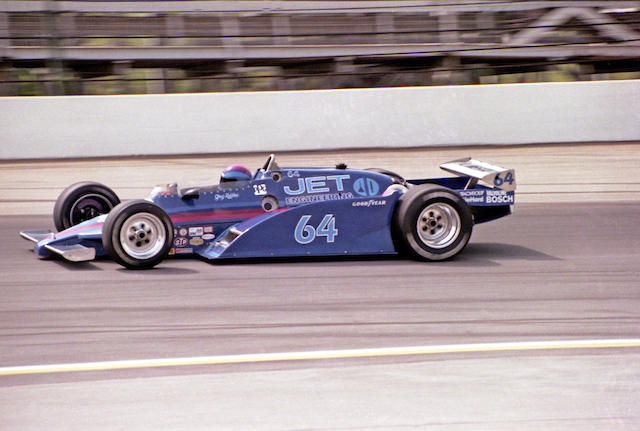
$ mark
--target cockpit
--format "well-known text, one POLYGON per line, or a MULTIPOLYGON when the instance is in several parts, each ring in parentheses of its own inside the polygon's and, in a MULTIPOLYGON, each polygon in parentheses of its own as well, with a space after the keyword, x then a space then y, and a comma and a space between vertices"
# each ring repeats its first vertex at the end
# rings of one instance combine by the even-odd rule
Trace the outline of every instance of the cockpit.
POLYGON ((261 179, 266 172, 274 171, 279 172, 274 175, 279 175, 280 168, 276 162, 274 154, 270 154, 262 167, 256 170, 254 175, 248 168, 239 164, 234 164, 230 165, 224 169, 221 175, 219 184, 210 186, 192 187, 183 189, 179 192, 185 200, 198 198, 201 192, 214 192, 220 190, 227 190, 233 188, 238 188, 247 187, 252 179, 261 179))
POLYGON ((238 182, 249 181, 253 179, 258 179, 260 175, 270 171, 277 171, 281 169, 275 161, 275 154, 270 154, 266 161, 260 169, 256 170, 256 174, 252 175, 250 170, 245 166, 238 164, 233 164, 224 169, 220 179, 220 184, 232 182, 238 182))

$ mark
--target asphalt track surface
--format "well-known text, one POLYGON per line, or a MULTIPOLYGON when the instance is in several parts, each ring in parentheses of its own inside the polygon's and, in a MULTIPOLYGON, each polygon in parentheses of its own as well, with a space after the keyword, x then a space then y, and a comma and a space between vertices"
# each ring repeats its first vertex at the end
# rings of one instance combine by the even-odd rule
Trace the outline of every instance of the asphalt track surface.
MULTIPOLYGON (((274 260, 218 264, 195 259, 169 259, 151 271, 127 271, 107 259, 81 264, 36 259, 28 243, 17 236, 19 229, 52 227, 49 215, 0 215, 0 285, 0 430, 226 429, 239 430, 397 430, 418 429, 525 430, 604 429, 631 430, 640 428, 640 210, 636 178, 625 178, 603 190, 605 198, 587 202, 577 200, 570 183, 561 192, 548 185, 556 193, 567 193, 568 199, 543 199, 531 194, 510 217, 475 228, 469 247, 452 262, 424 263, 399 258, 319 260, 274 260), (627 201, 618 197, 626 186, 630 191, 627 201), (388 348, 415 348, 396 354, 388 348), (614 345, 611 340, 628 340, 627 345, 614 345), (35 366, 29 372, 16 366, 35 366), (119 361, 135 361, 135 368, 119 361)), ((536 188, 520 176, 525 191, 536 188)), ((28 163, 27 170, 41 172, 28 163)))

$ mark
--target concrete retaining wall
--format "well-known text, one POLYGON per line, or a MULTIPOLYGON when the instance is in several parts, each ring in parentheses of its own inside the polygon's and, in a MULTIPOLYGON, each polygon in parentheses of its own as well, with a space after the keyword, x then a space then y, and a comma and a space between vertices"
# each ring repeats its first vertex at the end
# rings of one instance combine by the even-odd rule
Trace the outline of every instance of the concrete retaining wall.
POLYGON ((640 140, 640 80, 623 81, 398 88, 284 92, 183 94, 177 95, 30 97, 0 97, 0 159, 49 158, 261 151, 306 150, 318 149, 488 144, 509 144, 640 140))

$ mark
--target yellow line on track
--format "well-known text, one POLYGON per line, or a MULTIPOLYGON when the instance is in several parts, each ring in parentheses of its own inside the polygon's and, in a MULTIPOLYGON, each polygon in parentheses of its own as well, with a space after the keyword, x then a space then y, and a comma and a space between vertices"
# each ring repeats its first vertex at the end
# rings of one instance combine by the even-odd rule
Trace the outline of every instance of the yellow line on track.
POLYGON ((608 340, 578 340, 465 344, 403 347, 358 349, 252 354, 209 356, 177 358, 153 359, 93 362, 81 363, 0 367, 0 376, 15 376, 19 375, 119 370, 143 368, 192 366, 201 365, 248 364, 250 363, 333 359, 365 358, 443 354, 487 352, 543 350, 634 348, 640 348, 640 339, 612 339, 608 340))

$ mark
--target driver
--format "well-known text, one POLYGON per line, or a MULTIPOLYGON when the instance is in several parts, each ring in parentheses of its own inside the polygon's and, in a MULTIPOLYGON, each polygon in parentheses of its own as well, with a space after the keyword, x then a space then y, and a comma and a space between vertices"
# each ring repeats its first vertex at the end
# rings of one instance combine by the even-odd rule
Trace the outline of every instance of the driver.
POLYGON ((238 164, 234 164, 225 168, 221 176, 220 183, 238 181, 250 181, 252 177, 250 170, 244 166, 238 164))

